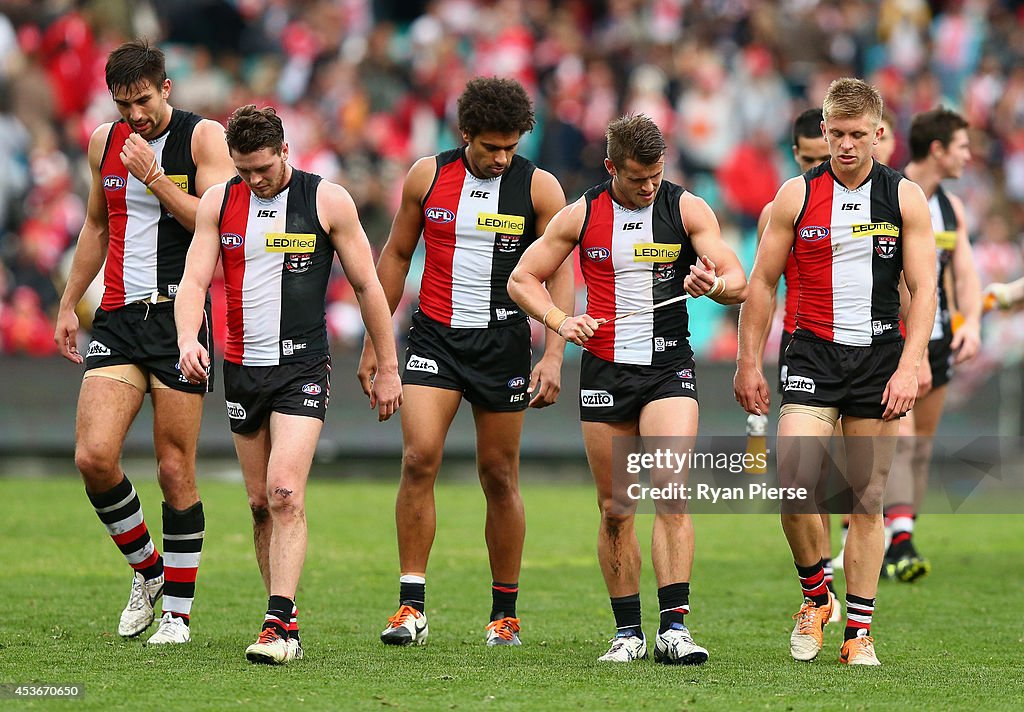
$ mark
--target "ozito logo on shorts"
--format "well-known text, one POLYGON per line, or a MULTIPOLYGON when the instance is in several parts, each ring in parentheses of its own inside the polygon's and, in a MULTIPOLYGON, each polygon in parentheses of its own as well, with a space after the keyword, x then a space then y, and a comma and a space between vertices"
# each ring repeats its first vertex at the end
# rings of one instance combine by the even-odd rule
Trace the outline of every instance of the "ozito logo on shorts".
POLYGON ((86 356, 88 358, 92 357, 109 356, 111 355, 111 349, 100 342, 94 340, 89 344, 86 356))
POLYGON ((301 389, 304 394, 311 395, 318 395, 322 392, 322 388, 316 383, 308 383, 303 385, 301 389))
POLYGON ((800 239, 809 242, 816 242, 829 236, 830 232, 829 228, 821 226, 808 226, 800 229, 799 234, 800 239))
POLYGON ((815 393, 815 383, 812 379, 800 376, 789 375, 784 388, 785 391, 796 391, 808 393, 815 393))
POLYGON ((243 243, 243 239, 240 235, 233 233, 223 233, 220 238, 222 247, 227 250, 232 250, 240 247, 243 243))
POLYGON ((518 376, 513 378, 509 380, 507 384, 509 388, 514 390, 522 388, 526 384, 526 380, 523 376, 518 376))
POLYGON ((230 419, 237 420, 244 420, 246 417, 246 412, 243 406, 236 402, 226 401, 227 413, 230 419))
POLYGON ((407 370, 419 371, 437 374, 438 370, 437 362, 435 360, 429 359, 415 355, 410 355, 409 359, 406 366, 407 370))
POLYGON ((581 405, 585 407, 609 407, 614 405, 614 396, 605 390, 584 390, 580 391, 581 405))
POLYGON ((126 182, 123 177, 116 175, 108 175, 103 177, 103 188, 108 191, 113 192, 121 190, 125 188, 126 182))
POLYGON ((606 260, 610 255, 610 249, 603 247, 590 247, 585 250, 585 255, 590 261, 599 262, 606 260))
POLYGON ((432 222, 443 224, 452 222, 455 218, 455 215, 452 211, 445 208, 429 207, 425 209, 424 216, 432 222))

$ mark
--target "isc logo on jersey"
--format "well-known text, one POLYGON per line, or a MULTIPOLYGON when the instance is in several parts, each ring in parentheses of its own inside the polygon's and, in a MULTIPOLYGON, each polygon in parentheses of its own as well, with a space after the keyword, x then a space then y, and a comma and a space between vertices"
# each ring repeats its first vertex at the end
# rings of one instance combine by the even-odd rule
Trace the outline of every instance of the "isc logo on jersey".
POLYGON ((788 376, 784 390, 789 391, 798 391, 808 393, 815 393, 815 382, 809 378, 791 375, 788 376))
POLYGON ((673 262, 677 260, 681 251, 681 244, 655 243, 638 243, 633 245, 634 251, 634 262, 647 262, 656 263, 673 262))
POLYGON ((583 389, 580 391, 581 405, 585 407, 609 407, 614 405, 614 396, 605 390, 589 390, 583 389))
POLYGON ((279 253, 310 253, 315 250, 316 242, 316 234, 286 233, 266 233, 265 237, 266 241, 266 252, 279 253))
POLYGON ((478 213, 476 223, 476 229, 482 231, 507 233, 507 235, 522 235, 525 228, 525 219, 523 216, 499 214, 478 213))

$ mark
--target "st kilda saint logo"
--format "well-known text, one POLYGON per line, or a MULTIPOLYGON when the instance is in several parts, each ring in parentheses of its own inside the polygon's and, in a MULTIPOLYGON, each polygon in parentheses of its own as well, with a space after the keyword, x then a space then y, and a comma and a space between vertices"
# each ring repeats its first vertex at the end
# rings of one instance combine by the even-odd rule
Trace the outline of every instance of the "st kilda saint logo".
POLYGON ((898 241, 896 236, 881 234, 875 234, 875 250, 877 255, 883 259, 890 259, 894 257, 896 253, 898 241))

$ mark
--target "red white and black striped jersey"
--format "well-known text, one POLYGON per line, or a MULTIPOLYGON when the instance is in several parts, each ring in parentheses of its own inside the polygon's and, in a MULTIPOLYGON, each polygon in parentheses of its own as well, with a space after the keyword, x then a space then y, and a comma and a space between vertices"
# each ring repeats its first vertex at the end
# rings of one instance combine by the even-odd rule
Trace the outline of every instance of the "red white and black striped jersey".
POLYGON ((936 241, 937 285, 938 304, 930 340, 944 339, 952 336, 951 318, 949 300, 944 279, 946 270, 950 266, 956 246, 957 238, 958 221, 951 202, 943 188, 939 185, 928 201, 932 226, 936 241))
POLYGON ((334 248, 318 217, 315 197, 322 177, 293 168, 288 186, 271 200, 261 199, 237 176, 226 183, 219 224, 227 308, 227 338, 225 360, 245 366, 271 366, 328 353, 325 312, 326 291, 334 255, 334 248))
POLYGON ((525 249, 536 240, 535 213, 530 191, 535 165, 517 154, 502 175, 487 179, 478 178, 469 170, 462 147, 438 154, 434 179, 422 202, 424 221, 425 266, 420 291, 420 310, 431 319, 451 328, 483 328, 521 322, 527 317, 507 293, 507 281, 525 249))
MULTIPOLYGON (((587 289, 587 314, 597 319, 610 319, 684 294, 683 280, 698 257, 683 226, 679 203, 685 189, 663 180, 652 206, 635 210, 627 209, 613 199, 609 181, 587 191, 584 196, 588 210, 579 239, 579 258, 587 289)), ((691 357, 686 306, 685 302, 615 322, 602 324, 587 342, 586 349, 603 360, 622 364, 653 365, 673 364, 691 357)))
MULTIPOLYGON (((109 239, 104 275, 104 292, 100 307, 109 312, 133 302, 152 297, 155 292, 173 298, 184 271, 185 258, 193 235, 165 209, 151 190, 129 173, 119 157, 126 138, 134 131, 127 122, 121 120, 113 124, 107 139, 100 165, 100 174, 108 211, 109 239)), ((192 157, 191 142, 194 129, 203 117, 173 108, 168 128, 158 137, 149 141, 158 165, 162 166, 168 178, 190 195, 196 196, 196 166, 192 157)))
POLYGON ((828 161, 804 174, 806 190, 804 206, 796 220, 793 252, 799 273, 799 285, 796 327, 825 340, 846 345, 861 346, 900 340, 899 321, 899 281, 902 269, 902 218, 898 196, 898 186, 903 177, 896 171, 875 161, 869 175, 861 185, 851 190, 837 180, 828 161))

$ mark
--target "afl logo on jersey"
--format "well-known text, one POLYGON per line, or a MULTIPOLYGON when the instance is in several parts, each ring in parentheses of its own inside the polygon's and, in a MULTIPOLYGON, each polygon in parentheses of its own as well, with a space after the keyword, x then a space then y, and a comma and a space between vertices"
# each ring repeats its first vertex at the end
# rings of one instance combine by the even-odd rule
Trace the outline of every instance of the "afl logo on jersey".
POLYGON ((232 233, 225 233, 221 235, 221 243, 223 248, 227 250, 232 250, 243 245, 243 239, 240 235, 232 233))
POLYGON ((103 186, 105 190, 112 192, 121 190, 125 188, 126 182, 123 177, 116 175, 108 175, 103 178, 103 186))
POLYGON ((818 226, 809 226, 802 228, 799 232, 799 237, 803 240, 809 242, 814 242, 828 237, 830 233, 829 228, 818 226))
POLYGON ((595 262, 601 262, 607 259, 610 255, 610 249, 603 247, 590 247, 585 250, 585 254, 588 259, 595 262))
POLYGON ((315 383, 306 383, 301 389, 304 394, 311 395, 319 395, 322 391, 321 387, 315 383))
POLYGON ((429 207, 425 211, 426 218, 432 222, 443 224, 451 222, 455 219, 455 214, 451 211, 445 208, 429 207))

